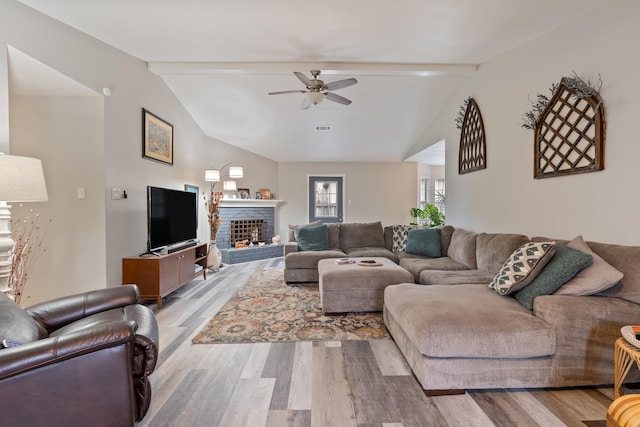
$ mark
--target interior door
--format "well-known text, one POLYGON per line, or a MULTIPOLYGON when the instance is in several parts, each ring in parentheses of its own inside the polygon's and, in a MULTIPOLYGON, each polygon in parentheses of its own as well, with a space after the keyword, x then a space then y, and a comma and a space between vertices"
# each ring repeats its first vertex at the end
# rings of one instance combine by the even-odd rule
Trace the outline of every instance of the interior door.
POLYGON ((309 176, 309 189, 308 193, 309 201, 308 209, 309 213, 309 222, 320 220, 324 223, 338 223, 343 221, 343 176, 309 176))

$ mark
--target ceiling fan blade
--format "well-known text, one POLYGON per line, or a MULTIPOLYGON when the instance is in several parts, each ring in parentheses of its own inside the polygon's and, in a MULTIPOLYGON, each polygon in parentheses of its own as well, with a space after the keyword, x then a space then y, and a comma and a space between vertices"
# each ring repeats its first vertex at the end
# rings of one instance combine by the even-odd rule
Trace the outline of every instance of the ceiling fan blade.
POLYGON ((308 97, 305 96, 305 97, 302 104, 301 109, 304 110, 308 109, 311 105, 311 103, 308 97))
POLYGON ((354 78, 347 78, 349 79, 345 79, 332 82, 324 84, 323 89, 324 90, 335 90, 340 89, 354 85, 358 83, 356 79, 354 78))
POLYGON ((269 95, 285 94, 294 93, 306 93, 306 90, 289 90, 285 91, 282 91, 270 92, 269 95))
POLYGON ((314 82, 307 77, 307 76, 300 72, 294 72, 294 73, 299 79, 301 81, 308 87, 312 87, 314 86, 314 82))
POLYGON ((325 95, 326 100, 327 99, 341 104, 348 105, 352 103, 352 101, 344 97, 331 92, 327 92, 325 95))

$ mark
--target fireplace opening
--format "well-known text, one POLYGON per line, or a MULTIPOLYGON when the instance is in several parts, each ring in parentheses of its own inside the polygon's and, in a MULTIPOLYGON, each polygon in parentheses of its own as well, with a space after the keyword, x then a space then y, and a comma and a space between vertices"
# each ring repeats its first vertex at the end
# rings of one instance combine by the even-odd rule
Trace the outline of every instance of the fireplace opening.
POLYGON ((265 231, 266 221, 263 219, 246 219, 242 220, 230 220, 230 234, 229 243, 231 248, 235 247, 237 242, 243 242, 257 244, 265 241, 265 231))

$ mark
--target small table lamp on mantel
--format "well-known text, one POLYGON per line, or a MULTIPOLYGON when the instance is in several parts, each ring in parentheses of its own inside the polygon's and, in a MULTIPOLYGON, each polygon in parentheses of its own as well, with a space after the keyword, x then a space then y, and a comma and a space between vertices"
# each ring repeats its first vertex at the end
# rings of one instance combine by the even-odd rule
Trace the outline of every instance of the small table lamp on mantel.
POLYGON ((10 206, 7 202, 36 202, 49 200, 41 161, 34 158, 2 154, 0 152, 0 291, 11 296, 11 290, 8 285, 11 268, 11 253, 15 243, 12 238, 10 206))

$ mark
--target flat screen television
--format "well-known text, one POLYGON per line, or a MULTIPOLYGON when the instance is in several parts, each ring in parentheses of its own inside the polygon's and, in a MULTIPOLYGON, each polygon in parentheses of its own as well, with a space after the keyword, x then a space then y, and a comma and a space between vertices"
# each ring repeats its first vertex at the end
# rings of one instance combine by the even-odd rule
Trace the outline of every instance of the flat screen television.
POLYGON ((192 192, 147 186, 147 204, 148 230, 147 249, 149 253, 161 250, 166 247, 179 246, 195 241, 197 237, 197 194, 192 192))

